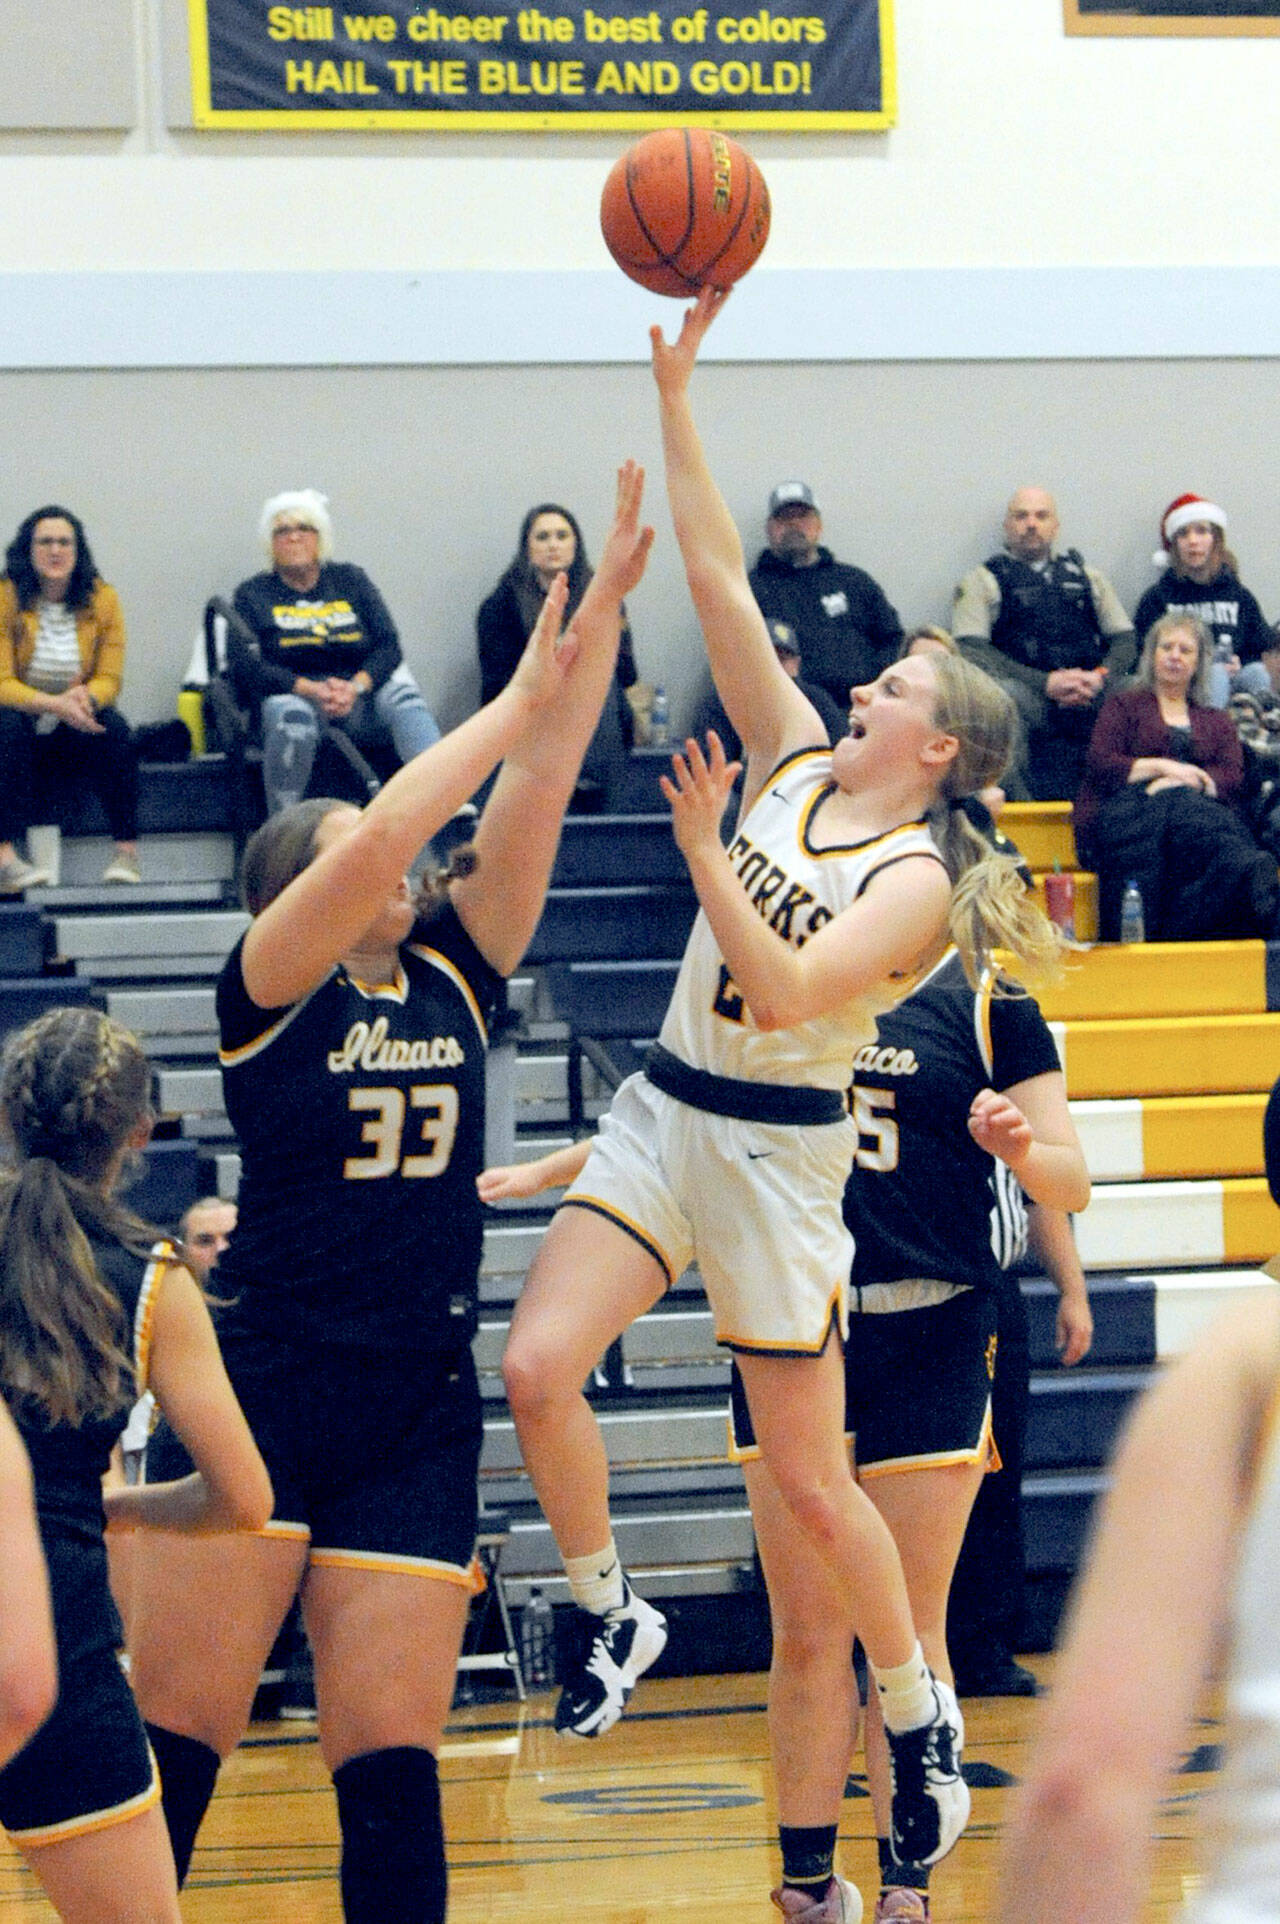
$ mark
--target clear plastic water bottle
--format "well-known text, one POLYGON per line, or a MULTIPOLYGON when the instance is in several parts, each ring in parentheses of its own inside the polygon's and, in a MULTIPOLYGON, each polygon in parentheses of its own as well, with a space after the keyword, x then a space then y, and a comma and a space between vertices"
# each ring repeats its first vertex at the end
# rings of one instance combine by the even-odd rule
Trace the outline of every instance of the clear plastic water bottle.
POLYGON ((1120 943, 1141 943, 1145 941, 1145 917, 1143 899, 1136 880, 1130 879, 1125 884, 1121 900, 1120 921, 1120 943))
POLYGON ((653 694, 650 714, 649 731, 650 744, 655 747, 664 748, 669 745, 670 727, 668 702, 664 687, 660 684, 655 686, 653 694))
POLYGON ((538 1587, 533 1585, 521 1615, 520 1630, 521 1673, 527 1690, 549 1689, 555 1682, 556 1666, 554 1612, 551 1604, 538 1587))

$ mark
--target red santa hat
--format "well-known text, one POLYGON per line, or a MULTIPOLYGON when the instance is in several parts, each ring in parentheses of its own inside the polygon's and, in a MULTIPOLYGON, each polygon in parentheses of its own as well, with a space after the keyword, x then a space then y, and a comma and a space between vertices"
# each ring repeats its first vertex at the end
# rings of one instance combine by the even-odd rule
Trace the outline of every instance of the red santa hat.
POLYGON ((1195 523, 1206 523, 1225 531, 1227 519, 1223 510, 1211 502, 1193 493, 1185 493, 1174 499, 1165 510, 1160 526, 1162 546, 1153 556, 1153 564, 1162 568, 1169 563, 1174 538, 1180 531, 1195 523))

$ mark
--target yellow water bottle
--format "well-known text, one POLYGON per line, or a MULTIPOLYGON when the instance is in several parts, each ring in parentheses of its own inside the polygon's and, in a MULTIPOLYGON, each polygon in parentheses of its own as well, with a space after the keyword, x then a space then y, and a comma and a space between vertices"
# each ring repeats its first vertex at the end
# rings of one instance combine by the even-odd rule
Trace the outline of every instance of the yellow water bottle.
POLYGON ((178 716, 186 726, 192 742, 192 753, 199 757, 206 752, 204 719, 203 690, 198 687, 185 687, 180 690, 177 701, 178 716))

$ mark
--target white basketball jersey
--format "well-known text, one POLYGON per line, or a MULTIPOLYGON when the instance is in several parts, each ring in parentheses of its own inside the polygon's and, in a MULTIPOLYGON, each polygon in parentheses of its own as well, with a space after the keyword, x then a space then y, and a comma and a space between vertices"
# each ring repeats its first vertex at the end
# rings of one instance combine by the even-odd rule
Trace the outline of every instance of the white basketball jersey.
MULTIPOLYGON (((835 792, 829 750, 804 750, 779 765, 728 845, 729 858, 757 913, 795 949, 858 898, 876 871, 906 857, 924 854, 940 859, 937 846, 924 823, 910 823, 857 845, 822 846, 824 805, 835 792)), ((741 1080, 845 1090, 856 1049, 875 1035, 875 1017, 890 1008, 914 986, 915 974, 882 984, 825 1016, 770 1034, 759 1030, 727 969, 704 912, 698 912, 659 1039, 665 1047, 692 1067, 741 1080)))
POLYGON ((1275 1924, 1280 1918, 1280 1454, 1273 1403, 1234 1586, 1231 1657, 1226 1689, 1226 1739, 1221 1775, 1207 1808, 1204 1887, 1188 1906, 1188 1924, 1275 1924))

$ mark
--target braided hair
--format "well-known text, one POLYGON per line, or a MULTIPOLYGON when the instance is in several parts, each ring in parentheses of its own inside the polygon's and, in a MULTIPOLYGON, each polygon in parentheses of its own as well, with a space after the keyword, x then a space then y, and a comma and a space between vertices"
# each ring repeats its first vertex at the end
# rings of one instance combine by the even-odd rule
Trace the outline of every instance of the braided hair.
POLYGON ((145 1256, 155 1236, 151 1228, 112 1199, 110 1191, 123 1165, 130 1135, 149 1116, 151 1071, 135 1035, 96 1010, 66 1007, 49 1011, 10 1038, 0 1062, 0 1122, 12 1152, 12 1164, 0 1171, 0 1390, 15 1407, 23 1406, 51 1425, 108 1417, 131 1402, 134 1390, 129 1353, 130 1334, 118 1299, 99 1273, 90 1239, 114 1241, 145 1256))

